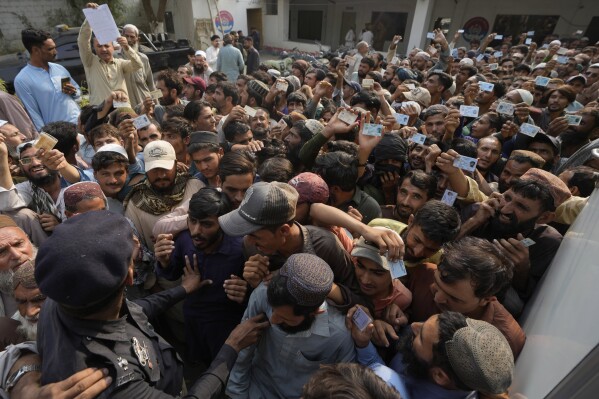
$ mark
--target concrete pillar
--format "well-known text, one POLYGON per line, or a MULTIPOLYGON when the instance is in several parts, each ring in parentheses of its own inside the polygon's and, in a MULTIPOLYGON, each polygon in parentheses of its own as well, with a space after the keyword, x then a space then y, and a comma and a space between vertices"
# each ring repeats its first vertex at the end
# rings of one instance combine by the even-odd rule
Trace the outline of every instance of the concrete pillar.
POLYGON ((423 48, 423 46, 426 41, 426 37, 430 24, 430 20, 432 16, 432 10, 436 0, 416 0, 416 4, 407 48, 405 52, 408 52, 415 47, 423 48))

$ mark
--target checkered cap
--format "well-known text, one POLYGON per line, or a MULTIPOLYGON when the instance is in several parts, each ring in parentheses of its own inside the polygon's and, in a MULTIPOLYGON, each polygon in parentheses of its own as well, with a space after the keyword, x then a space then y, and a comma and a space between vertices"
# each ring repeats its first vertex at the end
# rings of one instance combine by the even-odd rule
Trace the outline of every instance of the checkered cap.
POLYGON ((332 271, 328 264, 323 260, 315 255, 305 253, 295 254, 290 256, 280 270, 279 275, 287 277, 287 288, 289 292, 301 306, 317 306, 323 303, 330 291, 332 287, 334 276, 332 271))
POLYGON ((506 392, 512 381, 514 365, 514 357, 508 342, 501 332, 488 322, 466 318, 467 326, 458 330, 450 341, 445 345, 448 358, 453 370, 461 381, 470 389, 489 394, 500 394, 506 392))
POLYGON ((219 223, 224 232, 230 236, 241 236, 249 234, 266 226, 275 226, 283 224, 294 219, 298 198, 298 192, 287 183, 275 182, 259 182, 251 186, 247 191, 239 208, 219 217, 219 223))

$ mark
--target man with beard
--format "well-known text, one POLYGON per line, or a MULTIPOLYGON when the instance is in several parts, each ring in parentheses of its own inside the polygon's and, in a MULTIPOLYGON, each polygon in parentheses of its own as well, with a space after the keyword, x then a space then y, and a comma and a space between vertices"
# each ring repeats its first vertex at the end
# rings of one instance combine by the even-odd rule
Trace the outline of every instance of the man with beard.
POLYGON ((30 54, 30 59, 27 65, 19 72, 14 81, 15 91, 29 115, 37 130, 39 130, 48 123, 56 121, 68 121, 76 124, 80 111, 77 101, 81 94, 79 87, 70 74, 62 65, 50 62, 56 58, 57 52, 56 46, 50 34, 44 31, 29 28, 22 31, 21 35, 24 46, 30 54), (68 78, 69 82, 63 85, 62 78, 68 78))
POLYGON ((179 77, 175 71, 171 69, 161 71, 156 80, 156 88, 162 92, 162 96, 159 100, 159 104, 155 106, 154 101, 151 97, 146 97, 143 103, 143 108, 141 113, 153 113, 156 120, 160 123, 162 123, 165 112, 165 107, 170 105, 177 104, 187 105, 189 101, 180 99, 180 97, 184 90, 183 82, 179 77))
POLYGON ((291 255, 268 285, 262 283, 252 294, 243 319, 264 313, 270 319, 271 327, 265 331, 258 344, 244 349, 240 354, 232 370, 227 387, 227 395, 233 399, 266 397, 271 398, 288 398, 301 396, 303 386, 322 364, 329 364, 351 362, 355 359, 354 345, 349 332, 344 325, 345 317, 340 311, 325 301, 333 285, 333 272, 325 261, 314 255, 304 253, 291 255))
POLYGON ((561 142, 561 152, 560 154, 562 158, 567 158, 573 155, 578 150, 597 138, 599 138, 599 109, 587 107, 577 113, 582 117, 580 124, 576 126, 569 126, 567 130, 558 137, 561 142))
POLYGON ((250 118, 250 127, 252 131, 254 139, 259 140, 266 140, 270 138, 270 129, 269 116, 268 111, 263 108, 258 108, 255 115, 250 118))
POLYGON ((351 81, 358 82, 361 86, 363 79, 367 78, 367 74, 375 68, 375 62, 372 58, 368 57, 363 57, 360 61, 357 71, 353 73, 351 77, 351 81))
MULTIPOLYGON (((123 27, 123 35, 127 40, 128 44, 132 50, 141 60, 143 67, 131 73, 125 75, 125 80, 130 104, 134 107, 143 102, 146 97, 150 96, 150 92, 156 90, 152 72, 148 57, 139 50, 139 32, 136 25, 128 24, 123 27)), ((123 51, 122 57, 127 60, 127 53, 123 51)))
POLYGON ((185 84, 184 87, 183 92, 185 99, 189 102, 196 100, 201 100, 206 89, 206 84, 203 79, 199 77, 194 76, 192 77, 184 77, 183 80, 185 84))
POLYGON ((214 71, 209 65, 207 61, 207 53, 201 50, 197 50, 193 59, 192 66, 193 72, 193 76, 203 78, 204 82, 208 82, 210 76, 214 71))
MULTIPOLYGON (((458 199, 465 201, 466 203, 479 202, 483 201, 487 199, 487 195, 480 190, 477 182, 470 177, 465 175, 461 170, 453 166, 453 163, 458 154, 451 150, 446 153, 440 154, 436 161, 436 166, 444 171, 452 188, 458 195, 458 199)), ((491 190, 503 193, 509 189, 522 175, 532 168, 542 168, 545 163, 544 159, 540 156, 533 152, 524 150, 514 150, 500 173, 497 183, 489 183, 491 190)))
POLYGON ((217 84, 213 97, 215 105, 221 118, 217 126, 217 131, 220 143, 224 143, 226 140, 224 135, 223 126, 228 116, 236 105, 237 106, 240 102, 240 96, 234 83, 225 81, 217 84))
POLYGON ((576 92, 569 86, 563 85, 547 92, 547 107, 543 109, 540 114, 530 114, 537 126, 541 127, 546 133, 555 137, 567 130, 568 126, 568 122, 565 116, 565 111, 569 104, 576 100, 576 92))
MULTIPOLYGON (((243 151, 230 151, 222 156, 218 162, 218 172, 217 176, 220 182, 220 188, 227 198, 233 210, 239 207, 244 197, 246 192, 253 183, 256 175, 256 169, 254 161, 249 154, 243 151)), ((175 235, 187 228, 187 220, 189 201, 185 201, 179 206, 156 222, 153 228, 153 234, 156 238, 159 234, 171 234, 175 235)))
POLYGON ((28 180, 14 185, 12 179, 8 163, 8 151, 5 143, 0 138, 0 212, 11 214, 29 234, 37 245, 46 238, 44 233, 39 234, 39 226, 48 234, 60 223, 64 211, 63 204, 59 201, 62 190, 72 183, 87 179, 73 166, 68 163, 62 153, 55 149, 45 152, 39 150, 33 146, 33 142, 22 144, 18 149, 21 168, 28 180), (34 215, 22 209, 27 208, 32 209, 34 215))
POLYGON ((0 316, 10 316, 17 310, 17 306, 13 296, 14 292, 13 287, 13 281, 14 273, 25 263, 34 259, 37 251, 23 230, 19 228, 13 219, 5 215, 0 215, 0 316))
POLYGON ((27 261, 20 266, 16 271, 13 278, 13 289, 14 297, 18 307, 18 311, 11 317, 20 323, 16 330, 17 334, 21 337, 22 341, 35 341, 37 336, 37 323, 39 314, 43 303, 46 297, 40 291, 35 280, 34 273, 34 266, 33 261, 27 261))
POLYGON ((539 281, 553 259, 561 243, 562 235, 548 224, 554 220, 556 208, 572 196, 565 182, 550 173, 540 169, 531 168, 500 197, 493 197, 480 204, 475 214, 462 225, 460 236, 472 235, 490 240, 515 264, 512 286, 519 298, 520 306, 508 307, 517 314, 519 309, 532 295, 539 281), (520 241, 527 237, 536 243, 528 247, 520 241))
POLYGON ((294 123, 288 134, 285 136, 284 141, 288 148, 287 159, 289 159, 293 165, 296 171, 300 172, 304 169, 304 165, 300 157, 300 152, 305 144, 316 135, 324 131, 324 126, 319 122, 315 120, 301 120, 294 123))
POLYGON ((445 311, 461 312, 466 317, 490 323, 500 330, 509 343, 515 359, 520 354, 525 342, 525 334, 517 322, 500 301, 503 301, 513 276, 514 266, 501 250, 488 241, 480 238, 466 237, 459 240, 444 244, 443 255, 438 265, 430 264, 426 265, 428 279, 422 279, 415 290, 413 301, 417 301, 421 309, 430 308, 427 313, 411 314, 411 321, 424 321, 434 314, 445 311))
POLYGON ((449 398, 462 399, 477 397, 476 393, 490 397, 497 395, 505 395, 511 383, 514 370, 514 359, 508 342, 497 328, 486 322, 469 318, 457 312, 445 312, 432 316, 424 322, 413 323, 405 328, 397 347, 399 352, 390 363, 390 369, 379 367, 385 364, 370 341, 374 329, 372 323, 361 332, 351 320, 357 308, 349 311, 346 323, 352 334, 355 343, 358 363, 371 367, 383 379, 397 388, 403 397, 414 398, 445 399, 449 398))
POLYGON ((178 280, 183 274, 185 265, 197 263, 205 287, 187 297, 183 306, 188 357, 193 362, 202 362, 207 365, 213 360, 230 333, 238 323, 242 316, 245 308, 243 304, 248 284, 239 277, 243 271, 242 238, 225 235, 218 224, 218 217, 230 211, 230 206, 225 195, 212 188, 203 188, 193 195, 190 201, 187 221, 188 229, 181 232, 173 242, 173 234, 159 234, 155 247, 156 256, 161 268, 157 269, 158 275, 169 280, 178 280))
MULTIPOLYGON (((84 67, 85 73, 88 83, 90 96, 89 101, 91 105, 98 105, 114 91, 119 90, 127 93, 127 88, 124 76, 143 68, 143 64, 137 53, 129 46, 126 37, 120 37, 116 40, 125 54, 127 59, 117 59, 113 57, 114 49, 112 42, 101 44, 95 36, 93 40, 95 55, 90 45, 92 37, 92 29, 86 18, 81 27, 77 41, 80 57, 84 67)), ((99 6, 95 3, 88 3, 85 7, 97 9, 99 6)))
POLYGON ((144 154, 146 178, 142 183, 135 186, 124 200, 125 214, 134 224, 142 239, 142 243, 153 251, 152 228, 158 219, 188 199, 205 185, 198 180, 190 178, 188 174, 177 171, 175 151, 171 144, 165 141, 160 140, 149 143, 144 149, 144 154))
POLYGON ((414 170, 407 173, 404 177, 399 180, 395 200, 395 205, 387 205, 381 206, 382 216, 384 218, 394 219, 402 223, 407 224, 410 216, 415 214, 429 200, 434 199, 437 188, 437 179, 433 176, 426 173, 420 170, 414 170))
POLYGON ((539 131, 532 139, 528 146, 527 150, 536 154, 543 158, 545 163, 542 169, 555 174, 561 165, 560 159, 561 147, 560 141, 556 138, 545 134, 539 131))
POLYGON ((381 83, 381 86, 386 89, 388 89, 391 93, 390 85, 391 87, 391 82, 396 74, 398 67, 397 65, 388 65, 383 74, 383 79, 381 83))

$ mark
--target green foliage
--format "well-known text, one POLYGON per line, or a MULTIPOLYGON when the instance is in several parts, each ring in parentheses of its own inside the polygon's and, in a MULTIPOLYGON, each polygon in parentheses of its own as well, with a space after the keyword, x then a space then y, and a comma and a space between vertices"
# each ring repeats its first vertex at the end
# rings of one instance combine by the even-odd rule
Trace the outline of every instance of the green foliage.
MULTIPOLYGON (((55 9, 50 12, 47 18, 47 25, 52 27, 61 24, 65 24, 71 27, 78 27, 83 23, 84 15, 82 11, 90 0, 65 0, 67 7, 62 9, 55 9)), ((125 7, 122 2, 122 0, 106 0, 102 3, 108 5, 115 20, 118 26, 124 23, 123 19, 125 14, 125 7)))
POLYGON ((4 80, 0 78, 0 91, 7 92, 7 90, 6 85, 4 80))

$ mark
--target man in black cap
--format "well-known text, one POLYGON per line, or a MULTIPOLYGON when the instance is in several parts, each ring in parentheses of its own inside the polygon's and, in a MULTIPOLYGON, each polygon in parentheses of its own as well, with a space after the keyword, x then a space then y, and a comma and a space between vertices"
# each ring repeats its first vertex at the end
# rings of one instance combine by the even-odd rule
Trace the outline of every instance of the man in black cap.
MULTIPOLYGON (((303 226, 295 221, 298 192, 291 186, 285 183, 274 182, 270 183, 261 182, 253 185, 249 188, 239 208, 219 217, 219 223, 226 234, 233 236, 244 236, 244 254, 247 260, 244 269, 244 279, 254 288, 264 279, 269 280, 272 272, 278 270, 290 255, 301 253, 313 254, 324 260, 333 270, 335 283, 330 296, 338 305, 347 306, 351 303, 363 303, 365 300, 359 288, 350 255, 344 250, 336 237, 329 231, 323 228, 312 226, 303 226)), ((398 241, 392 231, 379 233, 374 229, 375 234, 371 235, 365 231, 363 235, 371 237, 370 240, 378 243, 382 253, 389 249, 390 258, 397 258, 399 254, 398 241)), ((329 223, 347 227, 342 220, 329 223)))
POLYGON ((291 255, 268 285, 262 283, 252 294, 244 318, 252 317, 265 312, 273 326, 266 330, 258 345, 247 348, 240 355, 231 373, 231 377, 227 386, 227 394, 232 398, 295 398, 301 396, 302 388, 312 374, 318 370, 321 364, 330 364, 353 361, 355 357, 353 341, 349 332, 344 325, 344 315, 335 308, 327 304, 326 299, 333 285, 333 272, 325 261, 314 255, 304 253, 291 255))
MULTIPOLYGON (((125 287, 133 281, 133 260, 136 250, 130 225, 124 217, 107 211, 91 211, 68 220, 59 227, 40 249, 36 261, 35 277, 41 292, 48 297, 39 318, 38 327, 38 349, 42 359, 42 384, 59 381, 79 370, 89 367, 107 368, 113 382, 101 397, 122 398, 174 397, 180 395, 182 384, 182 366, 174 349, 155 333, 150 321, 169 306, 203 286, 196 263, 193 268, 187 259, 184 282, 180 286, 133 303, 125 300, 125 287), (86 284, 73 284, 83 280, 86 284)), ((239 350, 256 341, 259 329, 266 327, 268 323, 261 323, 255 318, 233 331, 210 368, 190 390, 186 397, 209 398, 218 396, 239 350)))
POLYGON ((539 132, 535 136, 528 145, 527 150, 533 152, 542 157, 546 161, 542 169, 555 174, 561 165, 560 159, 561 146, 560 141, 555 137, 539 132))

